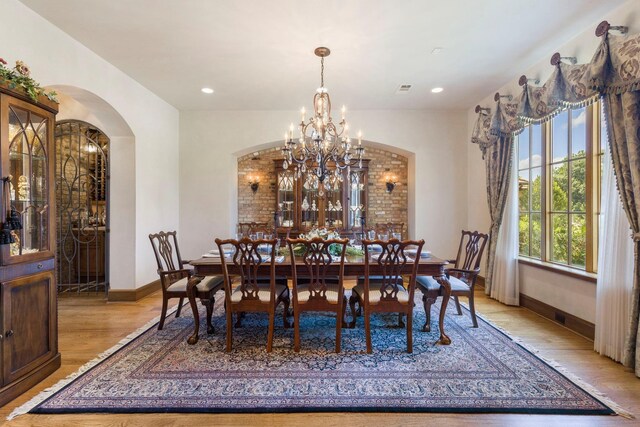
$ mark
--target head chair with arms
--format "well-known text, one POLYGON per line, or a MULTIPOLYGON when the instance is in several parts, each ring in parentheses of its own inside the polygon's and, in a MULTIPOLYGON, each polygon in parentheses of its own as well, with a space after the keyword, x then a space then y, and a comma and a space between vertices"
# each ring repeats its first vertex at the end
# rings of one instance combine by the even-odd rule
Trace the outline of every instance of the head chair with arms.
POLYGON ((223 287, 223 280, 222 276, 193 277, 190 269, 184 268, 184 263, 180 256, 176 231, 162 232, 150 234, 149 238, 153 248, 158 267, 157 271, 160 277, 163 301, 160 321, 158 327, 159 331, 163 328, 168 305, 168 300, 172 298, 179 298, 178 308, 175 317, 179 317, 184 300, 187 296, 187 284, 194 282, 198 282, 195 289, 196 295, 207 309, 207 332, 211 334, 214 330, 211 320, 215 299, 214 294, 223 287))
MULTIPOLYGON (((454 267, 446 269, 445 273, 451 285, 451 294, 455 301, 458 314, 462 315, 459 299, 460 296, 468 297, 473 327, 478 327, 474 301, 474 290, 477 277, 480 271, 480 263, 489 235, 481 233, 462 230, 458 252, 454 263, 454 267)), ((441 285, 431 276, 419 276, 417 280, 417 287, 423 294, 423 298, 426 320, 423 331, 430 331, 430 307, 442 293, 441 285)))

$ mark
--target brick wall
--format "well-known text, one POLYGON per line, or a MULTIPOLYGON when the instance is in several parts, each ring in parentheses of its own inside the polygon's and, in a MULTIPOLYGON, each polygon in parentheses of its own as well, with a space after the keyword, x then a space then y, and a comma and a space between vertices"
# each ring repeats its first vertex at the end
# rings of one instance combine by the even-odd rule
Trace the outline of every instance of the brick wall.
MULTIPOLYGON (((407 165, 407 158, 398 154, 379 149, 366 147, 365 158, 370 159, 369 166, 368 187, 369 207, 367 215, 367 225, 387 222, 404 223, 406 233, 408 220, 407 165), (386 186, 386 178, 389 175, 395 176, 397 184, 392 193, 387 193, 386 186)), ((283 158, 279 147, 255 152, 238 159, 238 222, 268 222, 272 224, 276 201, 276 177, 274 165, 274 161, 283 158), (251 175, 259 178, 259 188, 254 195, 248 183, 251 175)))

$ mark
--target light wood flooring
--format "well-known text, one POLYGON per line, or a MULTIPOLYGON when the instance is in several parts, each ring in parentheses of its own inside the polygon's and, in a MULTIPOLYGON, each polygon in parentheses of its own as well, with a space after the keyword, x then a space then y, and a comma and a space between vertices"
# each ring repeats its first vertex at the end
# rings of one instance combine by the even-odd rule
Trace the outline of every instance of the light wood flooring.
MULTIPOLYGON (((482 425, 487 426, 578 426, 640 425, 640 380, 620 365, 594 352, 592 342, 525 309, 506 306, 486 298, 480 289, 477 295, 477 310, 486 318, 540 351, 540 355, 557 361, 573 374, 591 384, 627 410, 637 415, 639 419, 628 420, 618 416, 562 416, 540 415, 459 414, 328 413, 324 414, 116 414, 42 415, 23 415, 6 424, 10 426, 179 426, 183 425, 194 426, 216 425, 235 426, 255 425, 260 426, 368 426, 482 425)), ((112 346, 131 332, 160 314, 161 296, 157 293, 135 303, 107 303, 99 297, 62 297, 59 302, 59 340, 63 367, 31 390, 0 409, 0 426, 14 408, 27 401, 40 391, 77 370, 77 368, 112 346)))

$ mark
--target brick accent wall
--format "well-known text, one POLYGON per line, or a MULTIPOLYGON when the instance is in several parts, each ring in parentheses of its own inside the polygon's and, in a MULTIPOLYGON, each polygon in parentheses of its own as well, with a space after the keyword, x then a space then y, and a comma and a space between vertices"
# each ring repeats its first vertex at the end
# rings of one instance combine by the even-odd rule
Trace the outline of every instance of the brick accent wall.
MULTIPOLYGON (((368 191, 369 203, 367 218, 367 224, 372 226, 378 223, 392 222, 405 224, 405 234, 408 226, 408 194, 407 190, 408 168, 408 160, 404 156, 381 149, 366 147, 365 158, 369 159, 368 191), (386 179, 389 175, 394 176, 397 184, 392 193, 388 193, 386 187, 386 179)), ((280 147, 255 152, 238 158, 238 222, 268 222, 272 224, 276 201, 276 176, 274 166, 274 160, 282 158, 280 147), (249 183, 249 177, 258 177, 260 184, 256 194, 251 189, 249 183)))

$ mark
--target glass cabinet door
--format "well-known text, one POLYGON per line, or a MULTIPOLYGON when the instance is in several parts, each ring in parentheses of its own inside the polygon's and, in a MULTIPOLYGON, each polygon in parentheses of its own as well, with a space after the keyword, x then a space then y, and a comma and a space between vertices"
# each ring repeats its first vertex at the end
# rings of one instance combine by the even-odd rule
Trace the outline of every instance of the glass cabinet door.
POLYGON ((48 186, 51 184, 47 181, 48 161, 47 143, 49 120, 45 117, 10 104, 8 114, 9 167, 10 191, 10 205, 20 216, 22 223, 22 230, 11 230, 15 242, 10 244, 10 253, 11 257, 49 250, 49 215, 48 186))
POLYGON ((303 229, 308 229, 319 226, 320 201, 318 187, 319 182, 317 177, 313 172, 308 172, 303 174, 301 180, 302 189, 301 194, 301 224, 303 229))
POLYGON ((337 179, 332 179, 327 187, 325 187, 325 196, 323 208, 324 210, 324 226, 327 227, 342 229, 343 225, 343 208, 342 204, 343 200, 342 194, 342 182, 337 179))
POLYGON ((279 214, 279 226, 284 227, 293 227, 295 220, 294 214, 295 212, 295 185, 294 187, 295 176, 294 172, 289 170, 282 170, 278 172, 277 180, 278 184, 277 193, 277 199, 279 214))
POLYGON ((348 209, 348 222, 347 226, 349 230, 353 229, 361 226, 361 217, 365 216, 366 202, 365 198, 366 184, 365 179, 367 171, 361 170, 351 171, 349 174, 348 197, 349 204, 348 209))

